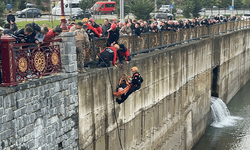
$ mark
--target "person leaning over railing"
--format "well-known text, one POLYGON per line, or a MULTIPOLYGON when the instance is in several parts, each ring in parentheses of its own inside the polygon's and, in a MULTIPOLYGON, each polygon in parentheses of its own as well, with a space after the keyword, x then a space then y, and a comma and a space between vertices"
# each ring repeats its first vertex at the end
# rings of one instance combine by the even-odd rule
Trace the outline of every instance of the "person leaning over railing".
POLYGON ((128 22, 125 26, 122 27, 119 33, 121 34, 119 35, 127 35, 131 36, 132 34, 131 23, 128 22))
POLYGON ((15 39, 16 37, 16 43, 28 43, 34 39, 29 39, 32 37, 30 36, 33 32, 33 29, 32 28, 28 26, 28 27, 23 28, 17 31, 13 34, 14 36, 15 39))
POLYGON ((88 23, 95 29, 96 29, 96 30, 100 36, 101 37, 103 32, 101 26, 100 26, 97 24, 96 23, 93 18, 91 18, 88 20, 92 23, 88 23))
POLYGON ((25 42, 29 43, 34 43, 38 44, 39 42, 36 37, 36 36, 40 31, 41 33, 41 27, 37 24, 33 22, 32 23, 26 24, 25 27, 31 27, 33 30, 32 34, 30 36, 28 41, 25 42))
POLYGON ((44 45, 48 45, 50 44, 45 42, 52 42, 50 41, 54 40, 55 37, 61 34, 62 30, 63 29, 58 26, 57 25, 54 29, 49 31, 45 36, 43 42, 47 44, 44 45))
POLYGON ((49 31, 47 27, 41 27, 41 32, 39 32, 36 34, 36 38, 39 42, 43 42, 45 36, 49 31))

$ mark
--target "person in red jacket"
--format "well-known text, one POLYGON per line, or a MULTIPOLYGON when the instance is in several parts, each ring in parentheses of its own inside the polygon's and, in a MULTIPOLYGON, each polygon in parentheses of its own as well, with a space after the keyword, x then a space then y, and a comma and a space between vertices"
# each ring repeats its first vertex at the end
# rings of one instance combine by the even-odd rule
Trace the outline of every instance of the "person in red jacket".
POLYGON ((119 49, 119 45, 117 44, 115 44, 114 47, 107 47, 101 51, 99 55, 99 59, 97 65, 98 68, 103 67, 110 67, 110 61, 112 61, 113 65, 116 66, 117 50, 119 49))
POLYGON ((123 45, 125 44, 119 44, 120 48, 117 52, 117 55, 119 58, 120 63, 124 63, 122 62, 124 59, 128 65, 129 61, 131 61, 131 57, 129 51, 130 50, 123 45), (124 58, 125 56, 125 59, 124 58))
POLYGON ((103 32, 101 27, 102 26, 100 26, 95 23, 93 18, 88 19, 93 23, 91 24, 96 30, 100 35, 101 37, 103 32))
MULTIPOLYGON (((62 28, 61 28, 58 26, 57 25, 54 29, 49 31, 45 36, 43 42, 48 43, 46 42, 50 42, 56 37, 54 36, 58 36, 62 31, 62 28)), ((49 45, 49 44, 50 43, 46 44, 49 45)))
POLYGON ((88 26, 88 32, 87 30, 88 35, 92 38, 91 39, 94 37, 98 38, 101 37, 101 36, 97 30, 96 31, 96 27, 95 29, 92 25, 93 22, 90 20, 87 21, 89 22, 85 24, 88 26))

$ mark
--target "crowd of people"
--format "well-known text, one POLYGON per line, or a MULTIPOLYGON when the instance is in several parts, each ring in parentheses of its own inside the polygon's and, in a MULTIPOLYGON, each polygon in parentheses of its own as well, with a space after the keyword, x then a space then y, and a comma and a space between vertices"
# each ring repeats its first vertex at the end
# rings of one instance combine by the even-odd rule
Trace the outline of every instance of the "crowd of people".
MULTIPOLYGON (((95 63, 97 67, 110 67, 110 60, 114 66, 118 63, 123 63, 124 59, 128 64, 131 59, 128 48, 122 43, 118 43, 119 37, 123 35, 124 36, 129 36, 136 35, 139 39, 142 33, 146 33, 151 32, 155 33, 165 31, 170 31, 172 30, 177 32, 181 29, 188 28, 193 28, 199 26, 208 26, 225 22, 232 21, 236 21, 240 19, 240 17, 235 15, 229 18, 227 17, 221 17, 219 14, 212 19, 204 19, 203 15, 201 18, 188 19, 184 20, 180 19, 176 21, 165 19, 161 19, 163 20, 153 18, 147 21, 142 19, 138 20, 134 20, 128 19, 124 23, 120 22, 115 19, 110 20, 104 19, 104 24, 97 24, 93 18, 89 19, 85 18, 80 22, 76 23, 74 19, 67 19, 67 27, 70 32, 76 32, 76 45, 77 49, 78 71, 81 72, 87 72, 84 68, 84 57, 88 52, 90 48, 90 42, 95 38, 107 38, 106 48, 98 54, 99 60, 95 63)), ((17 39, 15 43, 39 43, 43 45, 49 45, 49 42, 52 40, 62 32, 62 28, 59 26, 57 26, 53 29, 48 28, 46 24, 44 24, 41 26, 35 23, 29 23, 23 28, 19 30, 15 22, 15 17, 10 11, 6 21, 9 22, 4 25, 4 28, 0 28, 0 36, 7 34, 17 39)))

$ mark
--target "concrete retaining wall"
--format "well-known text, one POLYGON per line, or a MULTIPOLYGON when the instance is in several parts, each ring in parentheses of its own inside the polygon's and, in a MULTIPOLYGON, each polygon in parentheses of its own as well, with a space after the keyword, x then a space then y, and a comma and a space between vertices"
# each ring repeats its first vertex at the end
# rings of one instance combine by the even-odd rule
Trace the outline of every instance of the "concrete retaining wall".
MULTIPOLYGON (((121 139, 124 149, 152 149, 163 150, 174 149, 178 150, 185 149, 190 149, 200 138, 209 124, 210 116, 210 104, 212 85, 215 84, 217 95, 225 101, 228 102, 232 97, 249 79, 249 51, 250 43, 248 42, 249 32, 248 29, 223 35, 212 37, 167 49, 146 54, 135 57, 129 65, 123 65, 126 74, 131 74, 130 70, 133 66, 137 66, 144 79, 141 89, 130 96, 123 104, 119 105, 115 103, 116 114, 118 118, 121 139), (217 74, 213 73, 213 69, 217 67, 219 71, 217 74), (212 82, 214 77, 217 78, 216 82, 212 82)), ((104 68, 94 70, 78 77, 79 101, 79 148, 88 150, 111 149, 117 150, 120 149, 115 121, 113 113, 114 110, 112 92, 109 82, 107 70, 104 68)), ((117 68, 110 68, 110 73, 114 90, 119 80, 123 73, 121 69, 117 68)))

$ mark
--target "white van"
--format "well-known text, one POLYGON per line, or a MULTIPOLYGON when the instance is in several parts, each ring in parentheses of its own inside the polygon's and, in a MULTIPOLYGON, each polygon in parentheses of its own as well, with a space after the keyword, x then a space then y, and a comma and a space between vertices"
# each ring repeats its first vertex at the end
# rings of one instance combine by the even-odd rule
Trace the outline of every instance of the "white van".
POLYGON ((162 7, 160 7, 159 11, 164 12, 162 13, 166 13, 169 12, 170 8, 169 10, 170 5, 162 5, 162 7))
MULTIPOLYGON (((65 15, 72 15, 73 13, 74 12, 78 10, 81 10, 79 6, 79 0, 64 0, 64 9, 65 15)), ((61 2, 59 1, 57 5, 52 9, 52 15, 61 15, 61 2)))

